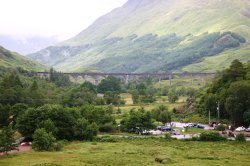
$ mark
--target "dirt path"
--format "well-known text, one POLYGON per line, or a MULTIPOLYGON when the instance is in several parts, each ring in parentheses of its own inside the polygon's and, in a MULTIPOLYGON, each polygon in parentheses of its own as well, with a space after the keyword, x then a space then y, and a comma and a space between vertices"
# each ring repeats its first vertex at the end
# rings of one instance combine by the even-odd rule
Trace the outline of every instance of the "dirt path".
MULTIPOLYGON (((15 154, 27 152, 31 150, 32 149, 31 146, 20 146, 18 147, 19 151, 17 150, 13 150, 7 153, 10 154, 15 154)), ((4 154, 2 153, 0 153, 0 156, 4 156, 4 154)))

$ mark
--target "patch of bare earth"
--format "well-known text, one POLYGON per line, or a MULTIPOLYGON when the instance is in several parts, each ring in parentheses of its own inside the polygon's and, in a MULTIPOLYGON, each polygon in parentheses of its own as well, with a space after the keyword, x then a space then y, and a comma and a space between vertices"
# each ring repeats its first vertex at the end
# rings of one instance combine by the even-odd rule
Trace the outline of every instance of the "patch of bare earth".
MULTIPOLYGON (((20 146, 19 145, 18 150, 13 150, 7 153, 10 154, 15 154, 27 152, 31 150, 32 149, 31 146, 20 146)), ((0 153, 0 156, 4 156, 5 154, 4 153, 0 153)))

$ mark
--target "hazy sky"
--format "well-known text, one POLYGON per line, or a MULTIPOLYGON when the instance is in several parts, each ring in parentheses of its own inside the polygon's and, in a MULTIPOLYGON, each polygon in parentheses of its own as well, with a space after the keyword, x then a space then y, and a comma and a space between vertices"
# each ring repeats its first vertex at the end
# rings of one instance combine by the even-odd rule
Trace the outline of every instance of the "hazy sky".
POLYGON ((0 34, 14 35, 26 37, 31 36, 57 36, 62 39, 66 39, 73 36, 77 34, 86 28, 92 23, 99 17, 115 8, 123 5, 127 0, 1 0, 0 5, 1 5, 0 14, 0 34))

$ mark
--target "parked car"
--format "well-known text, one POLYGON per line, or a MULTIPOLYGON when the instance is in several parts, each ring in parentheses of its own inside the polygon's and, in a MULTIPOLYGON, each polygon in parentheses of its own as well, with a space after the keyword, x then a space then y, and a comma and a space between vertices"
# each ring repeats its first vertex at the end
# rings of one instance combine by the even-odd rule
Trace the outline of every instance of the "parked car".
POLYGON ((184 126, 185 127, 191 127, 191 128, 196 124, 192 123, 189 123, 184 126))
POLYGON ((165 126, 164 125, 161 129, 161 131, 171 131, 172 130, 171 127, 165 126))
POLYGON ((180 135, 180 131, 177 129, 173 129, 171 132, 172 135, 180 135))
POLYGON ((204 129, 205 127, 199 124, 194 124, 193 128, 197 128, 204 129))
POLYGON ((171 127, 169 126, 157 126, 157 130, 166 131, 171 131, 171 127))
POLYGON ((246 132, 250 132, 250 127, 246 128, 248 129, 245 129, 246 132))
POLYGON ((205 127, 199 124, 192 123, 188 123, 185 127, 195 128, 199 128, 204 129, 205 127))
POLYGON ((32 144, 32 142, 23 142, 19 145, 24 146, 31 146, 32 144))
POLYGON ((153 135, 161 135, 162 133, 162 131, 158 130, 150 130, 149 133, 153 135))
POLYGON ((147 130, 145 130, 140 133, 143 135, 150 135, 150 132, 147 130))
POLYGON ((237 128, 234 130, 240 132, 241 131, 245 131, 246 128, 242 126, 237 128))

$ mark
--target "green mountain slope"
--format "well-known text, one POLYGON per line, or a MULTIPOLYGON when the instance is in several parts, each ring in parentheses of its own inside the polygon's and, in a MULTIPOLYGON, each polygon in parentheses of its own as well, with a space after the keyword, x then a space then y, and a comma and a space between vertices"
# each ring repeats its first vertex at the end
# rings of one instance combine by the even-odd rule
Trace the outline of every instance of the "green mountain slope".
POLYGON ((232 60, 240 57, 241 61, 246 61, 250 60, 246 50, 250 48, 249 44, 250 34, 250 1, 242 0, 141 0, 129 0, 124 6, 116 9, 104 16, 100 18, 88 28, 80 33, 75 37, 58 45, 47 48, 29 56, 41 62, 52 65, 59 70, 68 71, 75 71, 94 70, 114 72, 146 72, 175 71, 185 70, 186 71, 213 71, 229 65, 232 60), (216 62, 213 66, 206 62, 216 62), (221 63, 226 60, 227 63, 221 63))
POLYGON ((12 52, 11 52, 0 46, 0 67, 13 68, 21 67, 22 68, 27 70, 38 71, 42 71, 46 68, 45 65, 43 65, 32 60, 16 53, 12 52))

